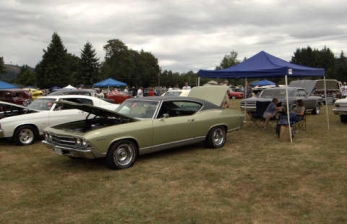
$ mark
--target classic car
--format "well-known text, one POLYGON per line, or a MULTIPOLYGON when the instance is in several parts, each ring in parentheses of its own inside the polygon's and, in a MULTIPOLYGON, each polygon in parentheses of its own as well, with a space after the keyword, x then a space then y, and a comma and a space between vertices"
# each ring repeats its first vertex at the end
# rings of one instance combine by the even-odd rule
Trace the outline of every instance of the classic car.
POLYGON ((244 115, 240 110, 224 109, 221 106, 228 87, 216 86, 218 87, 196 87, 192 89, 188 97, 165 97, 159 96, 135 98, 128 99, 121 104, 115 112, 87 105, 80 105, 69 103, 69 105, 89 113, 86 119, 47 127, 44 131, 45 140, 41 141, 57 154, 72 157, 79 157, 91 159, 104 158, 108 167, 112 169, 124 169, 132 166, 139 155, 201 142, 205 142, 206 146, 212 148, 220 148, 226 143, 227 133, 241 128, 244 120, 244 115))
POLYGON ((230 100, 231 99, 243 99, 244 97, 244 91, 241 89, 229 88, 228 95, 230 100))
POLYGON ((0 138, 11 138, 19 145, 28 145, 34 143, 37 138, 42 134, 42 130, 47 126, 64 122, 77 120, 85 118, 88 114, 77 109, 73 109, 65 108, 56 104, 57 101, 64 99, 73 102, 84 104, 92 105, 109 109, 114 111, 119 105, 117 104, 109 103, 101 99, 94 97, 78 95, 63 95, 59 96, 46 96, 38 98, 31 103, 28 107, 29 110, 35 110, 40 112, 23 114, 0 119, 0 138))
POLYGON ((111 100, 113 100, 115 104, 120 104, 126 100, 126 99, 131 98, 132 98, 132 95, 124 92, 121 92, 117 90, 112 90, 114 91, 111 91, 107 93, 105 93, 105 98, 111 100))
POLYGON ((190 90, 174 89, 170 90, 169 90, 163 93, 162 96, 188 96, 188 95, 190 91, 190 90))
POLYGON ((334 101, 341 97, 341 90, 342 83, 339 81, 335 79, 320 79, 316 80, 294 80, 290 82, 289 86, 296 87, 300 87, 305 88, 309 95, 320 96, 322 97, 322 101, 325 105, 325 88, 326 90, 327 98, 326 100, 328 104, 333 104, 334 101))
POLYGON ((22 89, 0 89, 0 101, 3 101, 16 104, 21 105, 27 106, 32 100, 32 98, 31 94, 28 90, 22 89))
POLYGON ((307 112, 311 112, 311 114, 320 114, 320 109, 322 105, 322 97, 318 96, 310 96, 304 88, 299 87, 275 87, 273 88, 265 89, 257 96, 241 100, 240 106, 242 110, 246 110, 248 112, 256 112, 256 101, 266 101, 270 102, 274 98, 278 98, 283 107, 287 105, 286 94, 287 88, 288 88, 288 92, 289 108, 293 108, 296 104, 297 100, 301 99, 304 101, 304 105, 307 112))
POLYGON ((340 99, 335 101, 334 103, 333 112, 334 114, 339 116, 342 123, 347 123, 347 98, 343 98, 345 99, 340 99))
POLYGON ((7 117, 16 116, 16 115, 25 114, 36 112, 38 112, 38 110, 30 109, 24 106, 19 105, 11 103, 0 101, 0 119, 7 117))

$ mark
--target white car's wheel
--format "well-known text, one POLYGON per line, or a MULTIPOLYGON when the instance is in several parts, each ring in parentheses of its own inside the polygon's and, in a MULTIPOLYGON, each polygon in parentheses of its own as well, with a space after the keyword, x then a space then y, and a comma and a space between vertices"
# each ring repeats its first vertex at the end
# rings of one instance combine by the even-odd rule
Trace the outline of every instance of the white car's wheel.
POLYGON ((133 141, 129 140, 122 140, 113 144, 110 148, 107 154, 106 161, 108 167, 112 169, 122 169, 131 167, 134 164, 137 157, 137 147, 133 141))
POLYGON ((27 125, 23 125, 25 126, 18 127, 15 132, 13 137, 17 145, 29 145, 34 143, 36 139, 36 130, 33 126, 27 125))
POLYGON ((220 126, 219 127, 215 127, 210 130, 206 139, 206 146, 210 148, 218 148, 223 147, 226 141, 227 138, 226 129, 220 126))

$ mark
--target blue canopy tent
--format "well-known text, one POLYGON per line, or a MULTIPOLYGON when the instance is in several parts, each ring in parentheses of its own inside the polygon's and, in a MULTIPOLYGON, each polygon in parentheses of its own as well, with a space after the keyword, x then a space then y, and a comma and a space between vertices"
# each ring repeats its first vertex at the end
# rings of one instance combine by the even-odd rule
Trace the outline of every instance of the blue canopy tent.
MULTIPOLYGON (((285 77, 285 83, 287 87, 288 77, 312 77, 317 76, 324 77, 325 81, 325 68, 315 68, 303 66, 291 63, 267 53, 262 51, 239 64, 231 67, 220 70, 198 70, 198 83, 200 83, 200 78, 246 78, 254 78, 285 77)), ((289 114, 289 103, 287 98, 287 113, 289 114)), ((328 108, 326 105, 327 115, 327 119, 329 120, 328 113, 328 108)), ((292 136, 290 131, 291 140, 292 142, 292 136)), ((328 122, 328 130, 329 128, 329 121, 328 122)), ((288 117, 288 124, 289 122, 289 116, 288 117)), ((325 91, 325 97, 326 95, 326 89, 325 91)), ((287 96, 288 98, 288 91, 287 96)))
POLYGON ((0 89, 9 89, 20 88, 16 86, 9 83, 4 82, 0 80, 0 89))
POLYGON ((93 87, 114 87, 127 86, 127 84, 123 82, 118 81, 111 78, 109 78, 107 79, 94 84, 93 87))
POLYGON ((269 85, 273 85, 277 84, 273 82, 265 79, 263 80, 258 80, 250 83, 250 86, 254 87, 257 86, 265 86, 269 85))

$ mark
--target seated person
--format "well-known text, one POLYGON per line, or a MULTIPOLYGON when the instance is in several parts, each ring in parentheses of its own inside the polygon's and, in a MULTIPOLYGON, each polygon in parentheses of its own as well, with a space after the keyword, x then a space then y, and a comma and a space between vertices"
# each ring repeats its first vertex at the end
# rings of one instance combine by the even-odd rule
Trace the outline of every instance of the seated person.
POLYGON ((291 113, 291 120, 296 121, 296 122, 302 120, 302 116, 303 117, 305 113, 305 109, 303 100, 299 99, 298 101, 297 99, 296 106, 291 113))
POLYGON ((277 106, 277 105, 279 102, 278 98, 273 98, 272 102, 269 104, 267 108, 263 114, 263 117, 265 120, 263 127, 265 130, 271 118, 275 117, 278 113, 284 110, 284 107, 282 106, 277 106))

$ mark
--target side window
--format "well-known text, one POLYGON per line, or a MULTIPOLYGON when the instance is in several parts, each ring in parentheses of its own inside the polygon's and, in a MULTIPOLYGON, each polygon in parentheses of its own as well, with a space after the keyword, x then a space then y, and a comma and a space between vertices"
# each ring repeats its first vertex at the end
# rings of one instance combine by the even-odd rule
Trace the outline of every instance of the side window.
POLYGON ((202 105, 198 103, 194 102, 186 101, 166 101, 164 102, 163 102, 162 106, 158 114, 158 118, 160 118, 164 117, 164 114, 166 114, 170 117, 187 116, 192 115, 201 109, 202 105))

